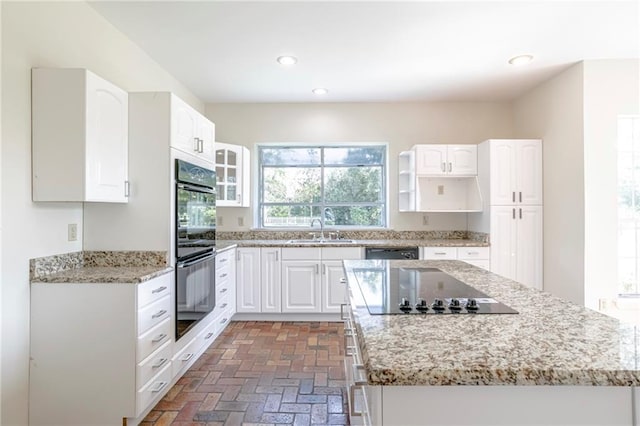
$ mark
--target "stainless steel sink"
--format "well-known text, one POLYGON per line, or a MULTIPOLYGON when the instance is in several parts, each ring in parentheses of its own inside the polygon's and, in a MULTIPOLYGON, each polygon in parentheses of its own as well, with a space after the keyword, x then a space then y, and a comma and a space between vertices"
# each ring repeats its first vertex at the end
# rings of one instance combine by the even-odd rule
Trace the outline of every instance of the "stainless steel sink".
POLYGON ((288 244, 353 244, 357 241, 349 239, 293 239, 286 242, 288 244))

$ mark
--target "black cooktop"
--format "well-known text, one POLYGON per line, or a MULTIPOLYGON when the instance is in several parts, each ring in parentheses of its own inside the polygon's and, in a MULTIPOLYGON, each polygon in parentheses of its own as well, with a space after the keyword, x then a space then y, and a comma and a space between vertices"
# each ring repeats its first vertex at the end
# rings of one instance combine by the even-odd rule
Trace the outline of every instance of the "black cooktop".
POLYGON ((354 270, 357 282, 370 314, 375 315, 398 314, 517 314, 518 312, 484 293, 472 287, 436 268, 393 268, 382 267, 358 269, 354 270))

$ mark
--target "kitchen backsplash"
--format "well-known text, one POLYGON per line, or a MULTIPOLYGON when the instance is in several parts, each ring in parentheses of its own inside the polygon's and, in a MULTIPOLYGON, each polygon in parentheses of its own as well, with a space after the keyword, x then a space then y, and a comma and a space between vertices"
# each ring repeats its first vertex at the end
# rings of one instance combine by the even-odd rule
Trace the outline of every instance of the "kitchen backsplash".
MULTIPOLYGON (((470 231, 404 231, 382 230, 346 230, 340 232, 341 238, 360 240, 402 240, 466 239, 486 243, 488 243, 489 235, 485 233, 474 232, 470 231)), ((319 229, 309 230, 282 231, 260 230, 222 232, 218 231, 216 237, 220 240, 279 240, 300 239, 309 238, 310 232, 319 233, 319 229)), ((325 235, 328 235, 329 230, 325 230, 325 235)))
POLYGON ((30 259, 30 279, 67 270, 85 267, 117 267, 140 266, 163 266, 167 264, 167 252, 163 251, 80 251, 32 259, 30 259))

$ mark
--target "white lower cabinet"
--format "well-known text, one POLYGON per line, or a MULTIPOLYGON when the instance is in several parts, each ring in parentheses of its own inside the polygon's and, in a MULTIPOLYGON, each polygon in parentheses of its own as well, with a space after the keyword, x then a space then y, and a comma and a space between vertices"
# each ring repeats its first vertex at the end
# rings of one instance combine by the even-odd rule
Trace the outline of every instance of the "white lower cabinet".
POLYGON ((239 313, 338 313, 345 296, 344 273, 341 260, 348 259, 362 259, 362 247, 266 247, 264 248, 239 248, 237 258, 238 263, 237 274, 237 308, 239 313))
POLYGON ((490 269, 490 247, 471 247, 421 247, 421 259, 428 260, 460 260, 478 267, 488 270, 490 269))
POLYGON ((173 291, 172 274, 166 274, 141 284, 111 283, 32 283, 31 288, 31 346, 29 416, 31 425, 84 425, 88 424, 119 425, 126 418, 135 419, 166 393, 172 380, 173 316, 171 305, 173 291))

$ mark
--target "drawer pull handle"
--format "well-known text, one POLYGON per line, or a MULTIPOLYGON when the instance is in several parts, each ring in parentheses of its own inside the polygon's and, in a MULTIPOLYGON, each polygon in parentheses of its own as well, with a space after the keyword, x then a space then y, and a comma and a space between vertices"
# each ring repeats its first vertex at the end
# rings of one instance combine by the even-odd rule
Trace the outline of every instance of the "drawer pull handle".
POLYGON ((479 252, 475 251, 471 252, 468 252, 468 255, 479 255, 479 252))
POLYGON ((186 353, 180 360, 180 361, 185 362, 189 361, 193 356, 195 354, 191 353, 186 353))
POLYGON ((209 333, 205 336, 205 340, 207 340, 211 338, 214 334, 215 333, 209 333))
POLYGON ((224 288, 220 290, 220 293, 224 293, 229 289, 226 288, 224 288))
POLYGON ((167 337, 167 334, 163 333, 157 336, 153 339, 152 338, 152 343, 157 343, 163 340, 167 337))
POLYGON ((339 282, 343 284, 346 284, 347 282, 346 278, 344 277, 343 277, 339 279, 339 282))
POLYGON ((154 294, 160 293, 168 289, 167 288, 166 286, 165 286, 163 286, 153 290, 152 291, 151 293, 154 294))
POLYGON ((157 314, 152 315, 152 319, 155 319, 161 317, 167 313, 167 311, 165 310, 161 310, 156 313, 157 314))
POLYGON ((229 261, 228 260, 227 258, 221 258, 219 259, 221 264, 222 263, 229 261))
POLYGON ((159 382, 156 386, 156 387, 151 389, 152 394, 153 393, 157 393, 159 392, 167 386, 168 382, 159 382))
POLYGON ((223 303, 220 307, 222 309, 224 309, 227 305, 227 303, 223 303))
POLYGON ((220 322, 222 324, 226 323, 228 320, 227 318, 223 318, 220 322))
POLYGON ((444 252, 436 252, 433 254, 438 255, 445 255, 448 253, 444 252))
POLYGON ((345 313, 345 309, 347 305, 348 304, 341 304, 340 307, 340 319, 344 321, 348 320, 348 315, 347 317, 345 313))
POLYGON ((224 278, 229 274, 225 273, 221 275, 220 278, 224 278))
POLYGON ((161 358, 157 364, 152 365, 152 369, 156 369, 161 367, 169 360, 166 358, 161 358))

